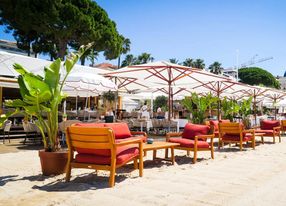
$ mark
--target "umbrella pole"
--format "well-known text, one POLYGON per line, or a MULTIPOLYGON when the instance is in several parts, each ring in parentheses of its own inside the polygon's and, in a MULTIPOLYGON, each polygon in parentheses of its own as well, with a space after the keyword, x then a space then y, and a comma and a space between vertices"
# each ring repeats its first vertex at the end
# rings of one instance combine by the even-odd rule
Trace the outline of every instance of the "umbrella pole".
POLYGON ((256 106, 256 95, 254 95, 253 108, 254 115, 255 119, 255 125, 257 125, 257 119, 256 106))
POLYGON ((168 99, 168 111, 169 109, 168 114, 168 119, 170 122, 171 116, 171 84, 169 83, 168 99))
POLYGON ((78 118, 78 96, 76 96, 76 118, 78 118))

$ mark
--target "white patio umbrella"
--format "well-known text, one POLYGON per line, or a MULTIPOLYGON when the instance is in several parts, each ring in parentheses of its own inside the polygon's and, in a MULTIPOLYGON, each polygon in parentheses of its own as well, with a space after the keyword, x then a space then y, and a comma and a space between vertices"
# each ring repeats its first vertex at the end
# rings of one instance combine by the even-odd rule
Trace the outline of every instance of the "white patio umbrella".
MULTIPOLYGON (((77 110, 77 98, 78 96, 82 97, 86 97, 85 109, 86 107, 87 109, 87 103, 88 97, 98 95, 104 92, 111 91, 116 91, 117 87, 112 81, 107 79, 102 76, 93 73, 83 72, 73 72, 68 76, 66 80, 63 88, 63 92, 67 94, 69 96, 75 96, 76 98, 76 112, 77 110)), ((84 113, 84 120, 85 118, 85 111, 84 113)), ((66 111, 64 107, 64 112, 66 111)), ((65 102, 64 105, 66 105, 65 102)))
POLYGON ((169 114, 168 119, 170 119, 172 112, 172 101, 174 94, 173 87, 175 86, 185 88, 191 85, 194 87, 201 85, 207 85, 210 81, 215 81, 230 80, 227 78, 223 77, 198 69, 187 67, 180 65, 174 64, 164 61, 159 61, 140 65, 136 65, 130 66, 110 72, 103 75, 110 76, 121 78, 133 78, 134 81, 131 83, 137 82, 146 86, 152 86, 152 88, 155 84, 157 88, 167 88, 166 92, 169 99, 168 104, 169 110, 169 114))
POLYGON ((115 91, 117 90, 117 86, 112 81, 107 79, 102 76, 93 73, 83 72, 72 72, 67 78, 64 85, 63 90, 66 93, 70 96, 78 96, 85 97, 97 95, 107 91, 115 91))

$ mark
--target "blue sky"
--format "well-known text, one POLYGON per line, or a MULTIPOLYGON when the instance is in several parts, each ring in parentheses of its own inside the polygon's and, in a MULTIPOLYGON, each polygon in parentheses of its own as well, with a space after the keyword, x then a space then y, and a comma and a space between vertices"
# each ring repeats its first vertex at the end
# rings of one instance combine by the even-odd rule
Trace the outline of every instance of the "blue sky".
MULTIPOLYGON (((187 58, 201 58, 205 60, 207 66, 215 61, 221 62, 223 67, 228 68, 236 65, 237 49, 238 51, 238 60, 240 64, 248 61, 255 55, 259 55, 255 58, 273 57, 273 59, 255 65, 266 69, 274 75, 282 75, 286 69, 286 15, 285 11, 286 7, 286 1, 282 0, 235 0, 142 0, 138 1, 134 0, 98 0, 97 2, 102 8, 106 10, 110 18, 115 21, 119 32, 131 40, 131 49, 130 53, 137 55, 143 52, 151 53, 155 60, 167 60, 171 58, 175 58, 181 61, 187 58)), ((14 38, 4 33, 2 27, 0 34, 0 39, 12 39, 14 38)), ((105 61, 102 57, 98 61, 105 61)))

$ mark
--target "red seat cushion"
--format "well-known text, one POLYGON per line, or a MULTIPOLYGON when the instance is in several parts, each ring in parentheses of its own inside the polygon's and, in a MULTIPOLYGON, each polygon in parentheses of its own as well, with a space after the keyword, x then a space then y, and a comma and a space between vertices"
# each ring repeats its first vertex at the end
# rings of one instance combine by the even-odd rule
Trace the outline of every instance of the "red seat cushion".
MULTIPOLYGON (((194 139, 196 137, 194 136, 201 135, 205 135, 209 134, 210 128, 208 125, 201 125, 189 123, 187 123, 184 128, 183 135, 182 133, 182 138, 190 139, 194 139)), ((200 140, 204 140, 206 139, 202 139, 200 140)))
POLYGON ((255 130, 256 133, 266 133, 262 136, 273 136, 273 130, 272 129, 268 130, 264 130, 260 129, 262 130, 255 130))
MULTIPOLYGON (((238 133, 237 135, 235 134, 225 134, 224 136, 223 134, 222 140, 225 141, 240 141, 240 137, 238 133)), ((243 135, 243 140, 241 141, 248 141, 252 140, 252 135, 247 133, 243 135)))
MULTIPOLYGON (((170 137, 169 142, 178 143, 179 143, 181 147, 194 148, 194 145, 195 141, 191 139, 181 138, 171 138, 170 137)), ((208 142, 204 141, 198 141, 197 144, 197 148, 209 148, 210 146, 208 142)))
POLYGON ((261 130, 273 130, 273 127, 277 127, 280 126, 280 122, 276 120, 263 120, 260 122, 260 126, 261 130))
POLYGON ((219 121, 217 120, 210 120, 209 123, 210 121, 210 125, 212 125, 214 129, 214 131, 218 131, 219 130, 218 123, 219 125, 219 121))
MULTIPOLYGON (((111 163, 111 157, 104 156, 92 154, 90 154, 80 153, 76 155, 75 160, 76 162, 81 163, 99 164, 102 165, 110 165, 111 163)), ((116 163, 118 165, 129 161, 135 157, 138 156, 139 152, 139 149, 137 148, 132 147, 121 151, 119 153, 117 150, 116 163)))
POLYGON ((104 126, 107 127, 112 128, 114 132, 115 136, 115 139, 119 139, 128 138, 132 136, 128 126, 127 123, 105 123, 104 126))
MULTIPOLYGON (((111 152, 110 149, 95 149, 79 148, 75 148, 76 151, 80 154, 86 154, 99 155, 109 157, 111 156, 111 152)), ((122 147, 117 147, 116 152, 116 154, 118 154, 127 149, 133 147, 131 146, 120 146, 122 147)))

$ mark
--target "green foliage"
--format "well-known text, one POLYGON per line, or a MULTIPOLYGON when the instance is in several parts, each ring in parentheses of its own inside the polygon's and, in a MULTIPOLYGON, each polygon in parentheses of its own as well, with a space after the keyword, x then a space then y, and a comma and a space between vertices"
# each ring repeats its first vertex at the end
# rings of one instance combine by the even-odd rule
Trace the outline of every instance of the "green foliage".
POLYGON ((114 102, 115 100, 115 92, 109 91, 108 92, 104 92, 102 96, 104 100, 108 101, 109 102, 114 102))
POLYGON ((230 119, 231 121, 233 120, 233 116, 239 112, 240 107, 237 103, 237 102, 233 100, 228 100, 225 96, 223 100, 221 100, 221 109, 223 113, 222 114, 223 119, 230 119))
POLYGON ((15 70, 19 73, 18 82, 22 99, 8 100, 5 102, 5 106, 15 108, 15 111, 1 116, 1 125, 10 116, 21 111, 23 113, 27 116, 31 116, 37 118, 36 124, 41 132, 43 139, 44 147, 46 151, 56 151, 58 148, 57 142, 58 132, 58 107, 65 95, 63 95, 62 90, 65 81, 67 77, 80 57, 90 45, 86 47, 81 47, 77 53, 72 53, 67 58, 64 64, 65 71, 65 75, 62 81, 60 79, 61 73, 60 75, 61 60, 59 59, 55 60, 50 66, 44 69, 44 76, 36 75, 30 72, 17 63, 13 65, 15 70), (44 120, 43 113, 47 113, 47 120, 44 120))
POLYGON ((186 58, 184 62, 182 62, 183 67, 184 66, 191 67, 193 67, 193 62, 195 61, 191 58, 187 58, 187 60, 186 58))
POLYGON ((24 49, 30 51, 31 45, 36 52, 44 52, 63 59, 67 51, 68 46, 78 49, 80 45, 86 44, 89 42, 95 42, 93 49, 98 52, 103 51, 106 58, 111 59, 118 57, 122 50, 122 45, 124 40, 123 36, 118 33, 114 22, 110 20, 107 14, 95 1, 89 0, 82 0, 78 1, 70 0, 61 1, 53 0, 43 0, 39 1, 31 0, 14 0, 12 1, 4 0, 0 2, 0 24, 5 25, 7 31, 12 31, 19 47, 24 49))
POLYGON ((205 69, 205 65, 204 60, 200 59, 197 59, 193 62, 192 67, 204 70, 205 69))
POLYGON ((220 63, 216 61, 217 62, 215 62, 208 67, 210 68, 208 68, 211 73, 218 74, 222 74, 223 68, 221 67, 221 63, 220 63))
POLYGON ((136 57, 134 55, 130 54, 126 55, 125 59, 122 62, 121 67, 123 67, 133 65, 143 64, 154 61, 154 58, 150 55, 152 54, 146 53, 145 52, 136 57))
POLYGON ((211 108, 214 103, 218 101, 218 99, 210 94, 209 94, 205 96, 199 97, 196 93, 192 93, 191 97, 185 97, 182 101, 182 103, 186 109, 190 111, 192 114, 193 120, 192 118, 193 123, 202 124, 205 119, 205 114, 208 109, 211 108))
POLYGON ((272 74, 265 70, 261 68, 257 67, 250 67, 246 68, 240 68, 238 74, 241 82, 244 83, 251 85, 257 85, 261 84, 265 86, 280 89, 280 84, 275 78, 272 74))
POLYGON ((240 103, 239 113, 244 120, 247 116, 247 115, 251 114, 251 107, 252 99, 254 98, 250 97, 247 99, 243 99, 240 103))
POLYGON ((167 107, 168 99, 167 97, 162 95, 163 96, 157 96, 154 101, 153 104, 154 111, 156 111, 159 106, 162 110, 164 108, 166 109, 167 107))
POLYGON ((170 60, 169 58, 169 62, 174 64, 178 64, 179 60, 175 58, 171 58, 170 60))

